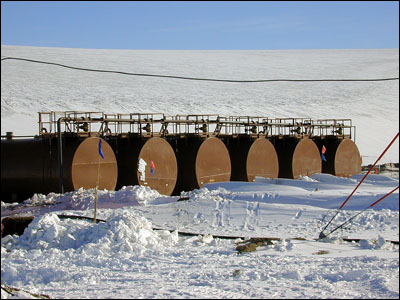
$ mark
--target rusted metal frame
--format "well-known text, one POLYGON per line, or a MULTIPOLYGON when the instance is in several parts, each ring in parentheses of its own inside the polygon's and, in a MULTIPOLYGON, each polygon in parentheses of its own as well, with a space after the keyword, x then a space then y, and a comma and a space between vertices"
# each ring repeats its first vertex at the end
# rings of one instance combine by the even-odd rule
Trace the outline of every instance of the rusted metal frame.
POLYGON ((56 124, 56 118, 59 113, 63 118, 64 132, 76 133, 79 135, 88 135, 92 134, 91 123, 100 123, 99 135, 111 134, 109 124, 114 124, 114 134, 121 134, 125 133, 122 127, 124 123, 130 124, 130 128, 129 133, 137 133, 142 136, 152 136, 156 135, 163 136, 170 134, 168 130, 168 125, 173 125, 172 130, 173 134, 193 134, 206 137, 219 135, 224 127, 225 129, 225 134, 240 134, 243 127, 246 134, 257 136, 263 135, 264 136, 295 136, 299 138, 316 135, 325 136, 333 135, 342 138, 346 138, 355 139, 355 132, 356 128, 352 124, 351 119, 322 119, 313 121, 308 118, 282 118, 270 119, 261 117, 243 116, 232 116, 228 118, 217 115, 176 115, 175 117, 167 118, 162 113, 160 118, 155 118, 155 114, 144 113, 128 114, 129 118, 125 119, 122 114, 118 114, 117 117, 104 114, 100 112, 86 112, 68 111, 66 112, 39 112, 39 135, 52 134, 60 129, 53 130, 53 124, 57 126, 62 124, 56 124), (160 129, 158 133, 154 130, 154 124, 160 124, 160 129), (43 121, 43 115, 49 115, 49 121, 43 121), (49 130, 43 130, 45 122, 49 124, 49 130), (93 118, 93 114, 98 114, 102 114, 100 118, 93 118), (210 125, 215 125, 214 131, 210 131, 210 125), (136 131, 134 125, 138 125, 136 131), (183 131, 181 125, 185 125, 183 131), (215 116, 214 120, 210 119, 215 116), (79 131, 83 128, 83 132, 79 131), (195 129, 193 133, 191 129, 195 129))
POLYGON ((335 136, 339 138, 348 138, 352 139, 353 135, 351 130, 355 131, 355 127, 352 124, 352 120, 350 119, 319 119, 314 121, 314 126, 319 128, 320 130, 319 135, 322 136, 335 136))
POLYGON ((137 116, 136 125, 137 123, 137 129, 140 135, 144 137, 143 130, 145 130, 147 134, 148 133, 152 132, 152 120, 153 118, 148 116, 147 114, 143 114, 137 113, 139 114, 131 114, 131 119, 135 120, 134 119, 133 116, 137 116), (145 122, 146 124, 145 126, 141 126, 144 125, 141 123, 145 122), (142 119, 142 116, 146 116, 146 117, 142 119))
POLYGON ((286 119, 281 118, 277 118, 272 120, 272 123, 269 124, 275 129, 275 134, 273 134, 280 137, 289 136, 294 136, 292 132, 291 133, 291 128, 293 128, 294 119, 290 118, 284 118, 286 119), (292 123, 288 123, 291 119, 292 123))
POLYGON ((159 131, 161 137, 164 137, 168 135, 169 133, 168 128, 169 122, 164 120, 162 123, 161 127, 160 132, 159 131))
POLYGON ((261 135, 265 135, 267 131, 266 128, 268 121, 268 119, 264 117, 239 116, 231 116, 227 118, 220 118, 217 125, 218 129, 218 132, 220 132, 222 127, 226 128, 225 129, 225 134, 230 134, 235 135, 245 134, 251 136, 258 137, 261 135), (242 132, 243 127, 244 131, 242 132))
POLYGON ((273 128, 272 124, 269 124, 268 119, 264 122, 264 136, 267 137, 272 135, 272 126, 273 128))
POLYGON ((219 115, 216 121, 216 126, 213 133, 214 136, 219 136, 221 132, 222 126, 222 119, 221 121, 220 117, 219 115))
MULTIPOLYGON (((138 130, 132 130, 133 132, 137 132, 142 135, 145 136, 153 133, 154 130, 152 130, 154 123, 162 123, 163 119, 158 120, 154 120, 151 118, 144 118, 139 117, 138 119, 126 119, 105 117, 101 117, 95 118, 91 117, 89 112, 86 116, 79 116, 75 112, 71 115, 66 114, 62 117, 62 121, 64 125, 64 132, 73 132, 78 134, 78 135, 82 134, 81 130, 82 130, 89 135, 95 133, 91 128, 92 128, 91 124, 96 123, 100 123, 99 128, 97 132, 98 135, 105 135, 109 127, 108 124, 110 123, 114 124, 115 128, 115 133, 123 133, 116 124, 128 123, 131 125, 138 124, 138 130), (150 134, 144 134, 142 125, 149 124, 150 128, 150 131, 145 131, 150 134)), ((61 128, 57 130, 62 131, 61 128)))
POLYGON ((105 135, 109 135, 109 136, 118 134, 119 132, 120 134, 119 127, 119 123, 115 121, 109 121, 109 120, 118 118, 116 114, 110 114, 112 115, 106 114, 104 116, 104 128, 101 127, 102 130, 103 128, 103 134, 105 135), (113 126, 113 131, 111 128, 112 124, 113 126))
MULTIPOLYGON (((78 133, 79 131, 79 129, 84 129, 79 126, 82 126, 84 123, 86 118, 87 120, 88 118, 88 113, 90 118, 90 112, 69 111, 67 111, 65 112, 64 113, 64 117, 68 117, 70 119, 67 121, 72 122, 72 124, 66 122, 66 125, 69 130, 67 131, 71 132, 75 132, 78 133), (78 124, 81 123, 82 123, 82 125, 78 124), (69 127, 71 124, 71 128, 69 127), (79 121, 82 120, 82 122, 79 121)), ((86 130, 87 133, 90 130, 86 130)))
POLYGON ((314 128, 318 130, 318 136, 323 137, 332 136, 332 134, 328 134, 328 131, 331 131, 332 127, 331 125, 327 124, 314 124, 314 128))
POLYGON ((218 122, 219 115, 187 115, 187 119, 190 120, 194 121, 193 125, 194 125, 195 136, 196 135, 204 137, 209 137, 210 135, 210 125, 215 124, 218 122))
MULTIPOLYGON (((95 123, 101 123, 104 119, 104 113, 102 112, 72 112, 72 114, 76 120, 76 127, 76 131, 79 135, 79 129, 81 129, 90 136, 94 131, 92 129, 92 124, 95 123), (100 114, 100 116, 94 117, 93 115, 96 114, 100 114), (81 125, 79 124, 82 123, 81 125)), ((101 132, 99 129, 98 133, 100 134, 101 132)), ((101 128, 103 124, 101 124, 100 127, 101 128)))
POLYGON ((213 132, 210 131, 210 125, 216 124, 218 127, 219 119, 219 115, 177 115, 170 118, 172 119, 165 119, 164 122, 165 123, 174 125, 174 134, 192 134, 197 136, 206 137, 213 136, 215 131, 213 132), (216 117, 216 120, 210 120, 209 116, 210 117, 216 117), (182 125, 184 125, 184 130, 182 130, 182 125))
POLYGON ((52 121, 52 114, 49 112, 40 112, 38 113, 39 115, 39 134, 42 134, 51 133, 51 131, 52 125, 51 127, 52 121), (49 121, 44 121, 43 122, 42 115, 49 115, 49 121), (49 128, 48 129, 43 125, 44 123, 48 123, 49 128))
POLYGON ((289 135, 285 132, 285 128, 288 126, 283 123, 279 121, 277 123, 277 120, 273 120, 275 121, 273 124, 273 128, 274 128, 276 133, 274 134, 278 136, 282 136, 289 135))
POLYGON ((231 124, 232 134, 236 135, 243 134, 247 134, 251 131, 249 129, 251 125, 250 124, 250 117, 248 116, 230 116, 229 118, 228 116, 228 121, 224 123, 228 123, 231 124), (242 129, 244 129, 244 132, 242 132, 242 129))
POLYGON ((277 118, 279 119, 274 119, 280 123, 281 128, 287 129, 284 135, 291 136, 295 136, 298 138, 302 138, 306 135, 308 135, 308 130, 307 130, 311 125, 311 119, 309 118, 277 118))
POLYGON ((274 118, 276 119, 272 119, 269 123, 274 131, 273 135, 278 136, 283 136, 285 135, 283 130, 286 125, 280 119, 274 118))
MULTIPOLYGON (((130 122, 130 116, 128 119, 124 119, 124 116, 128 115, 129 116, 131 115, 127 114, 117 114, 117 115, 113 117, 116 119, 117 128, 116 131, 117 134, 121 134, 125 132, 126 133, 130 134, 132 131, 132 122, 130 122), (129 126, 129 130, 127 132, 123 130, 123 125, 127 125, 129 126), (129 120, 129 122, 125 121, 128 120, 129 120)), ((109 122, 112 122, 108 116, 107 118, 109 122)))
POLYGON ((256 133, 256 137, 265 136, 267 135, 267 130, 268 118, 264 117, 250 117, 257 120, 256 121, 255 124, 251 126, 256 126, 257 131, 256 133), (260 129, 261 126, 261 131, 260 129))
POLYGON ((52 111, 50 112, 40 112, 38 113, 39 117, 39 135, 50 135, 57 132, 57 125, 56 112, 52 111), (44 121, 43 118, 44 115, 48 115, 48 121, 44 121), (48 127, 44 126, 44 124, 48 124, 48 127))
POLYGON ((224 130, 224 135, 228 135, 233 134, 233 124, 234 123, 230 122, 229 118, 225 117, 219 117, 219 122, 217 125, 219 133, 220 133, 223 128, 224 130))
POLYGON ((153 136, 155 132, 154 128, 154 124, 158 123, 162 123, 164 118, 164 114, 158 113, 162 116, 157 120, 154 116, 158 114, 154 113, 132 113, 130 114, 118 114, 117 119, 115 120, 105 120, 108 122, 116 122, 120 124, 118 132, 120 134, 124 133, 122 129, 121 123, 128 123, 130 127, 129 129, 129 133, 137 133, 143 136, 153 136), (127 116, 129 117, 123 120, 123 116, 127 116), (138 127, 135 130, 135 124, 138 127), (144 129, 145 131, 147 133, 144 133, 144 129))
POLYGON ((278 118, 270 120, 269 125, 271 128, 271 135, 283 137, 285 136, 290 137, 303 138, 312 136, 314 133, 314 127, 311 118, 278 118))
POLYGON ((241 132, 241 126, 237 126, 241 123, 240 121, 240 117, 238 116, 230 116, 227 121, 224 122, 224 124, 228 124, 230 125, 229 128, 231 129, 230 133, 234 135, 239 135, 241 132))
POLYGON ((259 124, 262 128, 262 131, 259 131, 258 137, 262 136, 267 137, 269 134, 272 128, 271 127, 269 124, 269 119, 267 117, 263 117, 259 123, 259 124))
POLYGON ((318 134, 319 136, 324 137, 328 136, 327 131, 328 133, 328 128, 330 128, 330 126, 324 126, 320 124, 315 124, 314 127, 315 128, 317 129, 319 133, 318 134))

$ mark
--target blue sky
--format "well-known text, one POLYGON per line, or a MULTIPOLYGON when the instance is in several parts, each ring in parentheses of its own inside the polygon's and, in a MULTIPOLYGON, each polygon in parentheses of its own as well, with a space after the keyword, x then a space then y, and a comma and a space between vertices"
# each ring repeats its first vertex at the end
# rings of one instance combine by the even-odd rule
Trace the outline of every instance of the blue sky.
POLYGON ((1 1, 1 45, 10 45, 102 49, 156 49, 201 50, 215 49, 222 50, 304 49, 338 49, 399 48, 399 1, 230 1, 83 1, 1 1))

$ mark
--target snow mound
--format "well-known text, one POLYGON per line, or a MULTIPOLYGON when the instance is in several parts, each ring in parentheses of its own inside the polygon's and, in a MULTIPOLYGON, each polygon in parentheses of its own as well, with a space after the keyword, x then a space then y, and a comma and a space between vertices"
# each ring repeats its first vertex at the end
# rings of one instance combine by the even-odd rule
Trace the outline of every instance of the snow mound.
POLYGON ((396 249, 398 250, 398 246, 395 245, 395 244, 388 242, 381 236, 379 236, 378 239, 363 239, 359 241, 359 247, 363 249, 369 249, 386 250, 390 250, 392 251, 396 249))
POLYGON ((15 236, 2 239, 2 246, 9 250, 17 248, 22 248, 28 250, 32 250, 37 249, 44 250, 55 249, 53 251, 73 249, 90 256, 95 255, 107 256, 122 255, 125 253, 129 255, 134 254, 141 255, 148 250, 158 250, 172 246, 179 241, 177 232, 170 233, 169 231, 154 231, 152 228, 152 223, 142 216, 132 210, 126 209, 117 209, 111 213, 106 222, 94 223, 90 220, 64 219, 60 219, 55 213, 48 213, 34 219, 19 238, 15 236))
POLYGON ((111 200, 114 202, 122 203, 126 203, 130 202, 135 203, 138 205, 145 205, 152 202, 158 198, 163 197, 160 193, 154 190, 147 186, 135 185, 137 186, 124 186, 119 190, 114 192, 110 192, 106 194, 103 194, 99 197, 103 197, 104 202, 111 200))
MULTIPOLYGON (((399 179, 397 178, 393 178, 376 174, 369 174, 365 179, 365 183, 373 184, 377 184, 381 185, 386 186, 386 185, 391 186, 394 184, 399 183, 399 179)), ((356 174, 351 177, 352 179, 356 179, 358 183, 365 175, 366 174, 356 174)))
MULTIPOLYGON (((182 195, 184 197, 188 197, 192 200, 222 200, 226 198, 230 198, 234 196, 236 194, 233 192, 229 191, 223 187, 222 186, 218 186, 214 187, 213 186, 212 184, 207 184, 199 189, 195 189, 191 191, 187 192, 183 192, 182 195)), ((225 184, 226 185, 228 183, 221 183, 221 185, 225 184)))
POLYGON ((357 181, 358 177, 353 176, 349 178, 336 176, 330 174, 324 173, 318 173, 311 175, 311 178, 320 182, 334 184, 354 185, 358 183, 358 181, 360 181, 362 177, 358 179, 357 181))

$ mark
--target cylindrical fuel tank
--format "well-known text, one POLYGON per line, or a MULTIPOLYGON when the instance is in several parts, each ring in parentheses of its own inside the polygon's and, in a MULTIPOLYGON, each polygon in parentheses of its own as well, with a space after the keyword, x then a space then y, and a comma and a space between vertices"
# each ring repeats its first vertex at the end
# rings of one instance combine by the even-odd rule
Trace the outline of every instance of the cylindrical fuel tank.
POLYGON ((321 153, 322 147, 325 146, 325 152, 324 154, 326 161, 322 161, 322 172, 342 177, 349 177, 353 175, 361 173, 361 157, 358 149, 355 143, 351 140, 346 138, 342 139, 335 137, 329 137, 322 139, 318 137, 314 139, 321 153))
POLYGON ((147 138, 138 136, 130 136, 123 138, 119 138, 113 137, 108 140, 115 152, 118 164, 118 180, 116 190, 124 186, 133 185, 139 185, 148 186, 156 190, 161 194, 166 195, 171 195, 175 187, 178 175, 178 168, 175 154, 170 144, 165 139, 158 137, 147 138))
POLYGON ((229 153, 224 143, 219 139, 215 137, 203 138, 196 136, 186 136, 181 138, 173 138, 169 140, 175 151, 178 163, 178 180, 173 195, 178 195, 183 191, 188 191, 199 188, 207 183, 229 181, 231 176, 231 165, 229 153))
POLYGON ((244 181, 253 182, 256 176, 267 178, 277 178, 279 173, 279 167, 278 156, 272 143, 267 138, 252 138, 247 135, 245 136, 232 137, 232 136, 224 138, 224 141, 227 146, 230 155, 232 171, 231 172, 231 181, 244 181))
MULTIPOLYGON (((47 194, 51 192, 60 192, 59 177, 58 146, 57 138, 37 137, 38 138, 1 140, 1 189, 2 201, 9 202, 17 201, 21 202, 37 193, 47 194)), ((63 169, 63 182, 64 192, 74 191, 82 187, 86 189, 93 188, 97 185, 99 189, 114 190, 117 180, 117 164, 114 153, 106 141, 97 137, 82 138, 76 137, 62 137, 63 169), (102 153, 105 158, 100 157, 99 146, 100 140, 102 153)))
POLYGON ((306 138, 300 139, 289 137, 285 138, 276 138, 274 141, 274 145, 277 152, 279 163, 279 178, 285 178, 296 179, 300 176, 309 176, 315 173, 320 173, 322 168, 321 163, 321 157, 317 146, 313 140, 306 138))

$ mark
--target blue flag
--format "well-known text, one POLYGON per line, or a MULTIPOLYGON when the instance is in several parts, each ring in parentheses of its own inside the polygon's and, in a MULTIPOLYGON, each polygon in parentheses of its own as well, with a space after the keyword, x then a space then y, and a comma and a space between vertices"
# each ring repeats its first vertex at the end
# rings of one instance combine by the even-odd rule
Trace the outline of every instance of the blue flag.
POLYGON ((321 157, 323 161, 326 161, 324 154, 321 154, 321 157))
POLYGON ((104 159, 105 159, 104 155, 102 150, 101 139, 99 139, 99 144, 98 149, 99 147, 99 153, 103 160, 104 159))

